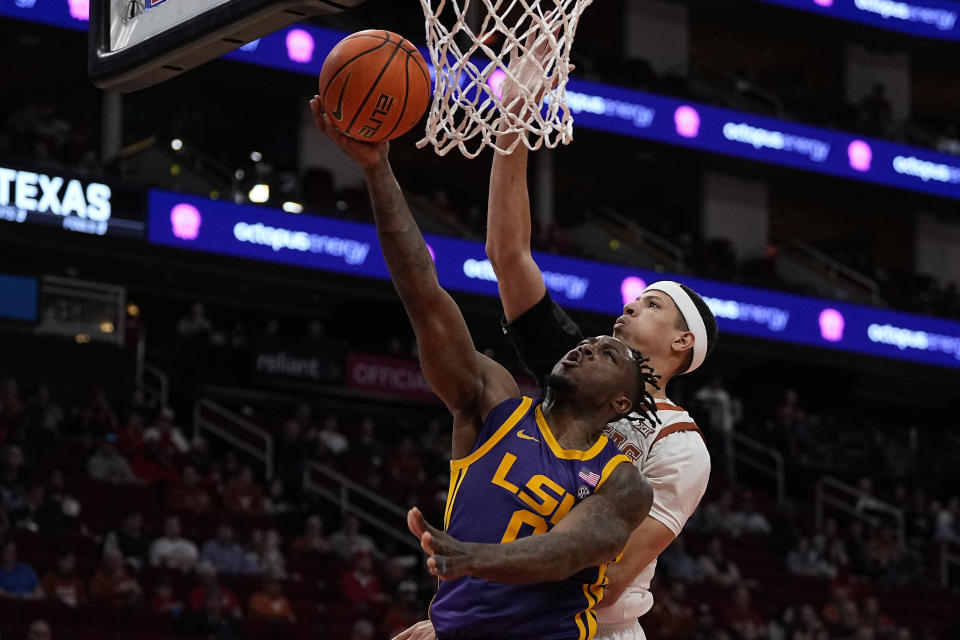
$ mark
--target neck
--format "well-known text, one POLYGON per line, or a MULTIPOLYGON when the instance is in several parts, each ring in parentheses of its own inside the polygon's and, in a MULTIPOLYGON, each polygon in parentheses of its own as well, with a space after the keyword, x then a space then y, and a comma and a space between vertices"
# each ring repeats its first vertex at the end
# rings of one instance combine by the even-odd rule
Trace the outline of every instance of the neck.
POLYGON ((595 407, 589 408, 579 406, 573 401, 572 394, 559 395, 548 389, 541 407, 543 415, 549 422, 550 429, 559 444, 566 449, 573 449, 584 450, 590 447, 602 431, 604 424, 598 424, 597 412, 595 407))
POLYGON ((679 365, 670 358, 666 358, 650 357, 649 365, 653 368, 654 373, 661 376, 657 381, 659 389, 648 383, 645 389, 656 399, 662 399, 666 397, 666 391, 668 383, 672 380, 672 374, 665 373, 675 371, 679 365))

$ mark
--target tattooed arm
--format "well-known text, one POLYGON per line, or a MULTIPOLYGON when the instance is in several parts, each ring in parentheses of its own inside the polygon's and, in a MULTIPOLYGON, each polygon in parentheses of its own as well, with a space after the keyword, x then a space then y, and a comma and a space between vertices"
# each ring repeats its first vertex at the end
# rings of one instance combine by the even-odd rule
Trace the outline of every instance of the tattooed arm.
POLYGON ((624 547, 631 533, 647 515, 653 502, 653 490, 649 483, 631 463, 619 465, 596 493, 581 502, 559 523, 547 533, 524 538, 505 544, 464 543, 429 525, 417 508, 408 512, 408 525, 429 556, 427 563, 431 573, 443 580, 453 580, 468 574, 500 583, 521 584, 562 580, 585 568, 613 561, 624 547))
POLYGON ((431 255, 394 176, 388 160, 389 145, 363 143, 339 133, 328 121, 319 100, 315 98, 311 103, 316 126, 351 157, 363 171, 372 200, 379 241, 391 277, 416 334, 423 373, 427 381, 454 416, 453 456, 462 457, 471 450, 483 419, 493 407, 511 397, 519 397, 519 390, 512 376, 503 367, 477 352, 459 307, 439 283, 431 255))

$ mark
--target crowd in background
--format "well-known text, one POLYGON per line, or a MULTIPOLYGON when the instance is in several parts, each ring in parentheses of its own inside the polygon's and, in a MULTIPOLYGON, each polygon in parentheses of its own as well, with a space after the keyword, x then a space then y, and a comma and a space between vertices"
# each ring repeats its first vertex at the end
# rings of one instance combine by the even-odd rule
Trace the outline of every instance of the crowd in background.
MULTIPOLYGON (((423 617, 434 586, 422 567, 418 551, 342 512, 304 487, 304 468, 317 461, 402 507, 417 504, 434 520, 442 513, 448 481, 449 419, 439 408, 422 408, 398 418, 396 411, 314 400, 276 407, 233 401, 232 409, 274 435, 274 475, 266 479, 261 463, 217 440, 195 435, 186 420, 142 391, 116 400, 97 387, 78 397, 79 389, 53 390, 42 384, 25 390, 12 378, 0 383, 0 534, 4 541, 0 582, 4 597, 58 599, 82 615, 85 607, 108 604, 132 612, 150 611, 171 619, 171 632, 233 638, 258 621, 294 626, 311 637, 385 638, 423 617), (60 553, 40 550, 52 542, 62 541, 60 553)), ((949 450, 949 430, 892 427, 807 412, 797 392, 787 389, 765 407, 745 406, 716 378, 675 400, 687 403, 706 431, 715 463, 710 492, 680 538, 663 556, 654 590, 659 601, 645 623, 666 638, 803 640, 807 638, 950 638, 949 619, 928 626, 909 612, 886 610, 911 589, 930 590, 938 581, 936 554, 941 541, 960 540, 960 502, 940 480, 953 478, 949 453, 939 458, 942 469, 928 466, 930 450, 949 450), (777 502, 765 483, 727 477, 722 441, 736 429, 776 446, 788 459, 793 488, 785 502, 777 502), (855 508, 865 519, 834 513, 815 519, 812 494, 800 485, 825 472, 857 485, 862 495, 855 508), (902 530, 871 498, 903 509, 902 530), (873 474, 879 489, 862 472, 882 459, 885 473, 873 474)), ((234 344, 198 304, 175 327, 178 344, 215 341, 228 350, 234 344)), ((275 334, 288 318, 268 322, 275 334)))

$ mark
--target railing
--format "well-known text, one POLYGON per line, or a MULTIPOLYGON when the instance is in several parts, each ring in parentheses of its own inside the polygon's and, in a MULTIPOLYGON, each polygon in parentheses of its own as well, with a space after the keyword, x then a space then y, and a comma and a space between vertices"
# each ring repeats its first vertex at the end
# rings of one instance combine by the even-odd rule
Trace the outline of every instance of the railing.
POLYGON ((416 540, 406 529, 392 525, 379 516, 392 514, 399 523, 406 523, 407 510, 318 462, 308 462, 304 468, 303 487, 338 506, 343 513, 349 513, 353 515, 405 545, 419 552, 421 547, 416 540))
POLYGON ((879 304, 881 300, 879 284, 873 279, 838 261, 821 251, 799 240, 793 239, 787 243, 787 247, 804 258, 824 277, 835 286, 845 285, 860 299, 871 304, 879 304))
POLYGON ((159 406, 164 407, 169 407, 169 379, 166 373, 154 365, 144 362, 142 366, 140 385, 143 390, 159 400, 159 406))
POLYGON ((74 337, 80 343, 95 341, 112 343, 122 347, 125 339, 126 291, 124 287, 55 276, 42 276, 40 292, 40 321, 36 329, 37 333, 74 337))
POLYGON ((945 588, 950 588, 951 568, 960 571, 960 542, 949 540, 943 540, 940 544, 940 576, 941 586, 945 588))
POLYGON ((214 402, 204 399, 196 404, 194 410, 194 437, 200 435, 205 431, 218 437, 262 463, 265 469, 265 474, 268 479, 273 478, 274 445, 272 434, 214 402))
POLYGON ((901 547, 905 548, 905 537, 904 516, 902 510, 878 499, 870 494, 830 476, 824 476, 817 482, 815 504, 817 528, 822 528, 827 509, 832 508, 874 527, 886 524, 879 514, 885 514, 896 524, 897 534, 901 547))
POLYGON ((782 503, 786 497, 785 474, 785 466, 782 454, 777 450, 758 441, 739 433, 733 433, 732 442, 728 449, 728 460, 732 459, 761 473, 771 478, 775 482, 777 500, 782 503))
POLYGON ((674 271, 682 270, 685 262, 685 252, 681 248, 655 233, 643 227, 629 217, 606 205, 598 205, 592 209, 601 220, 618 228, 620 239, 635 244, 653 259, 660 262, 665 267, 674 271))

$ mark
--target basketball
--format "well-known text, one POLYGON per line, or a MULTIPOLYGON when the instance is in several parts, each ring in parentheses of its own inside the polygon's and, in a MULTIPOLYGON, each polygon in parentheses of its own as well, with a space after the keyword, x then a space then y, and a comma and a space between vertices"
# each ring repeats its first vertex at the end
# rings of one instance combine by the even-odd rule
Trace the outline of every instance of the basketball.
POLYGON ((424 115, 431 98, 431 82, 425 61, 414 45, 397 34, 382 30, 365 30, 350 35, 335 46, 325 60, 319 78, 319 94, 328 117, 335 128, 353 138, 368 142, 380 142, 398 137, 409 131, 424 115))

